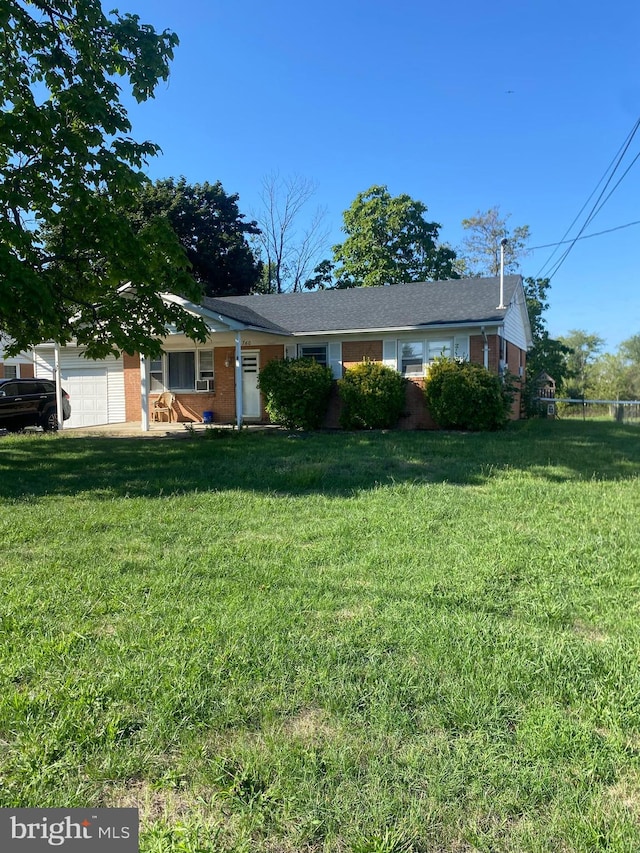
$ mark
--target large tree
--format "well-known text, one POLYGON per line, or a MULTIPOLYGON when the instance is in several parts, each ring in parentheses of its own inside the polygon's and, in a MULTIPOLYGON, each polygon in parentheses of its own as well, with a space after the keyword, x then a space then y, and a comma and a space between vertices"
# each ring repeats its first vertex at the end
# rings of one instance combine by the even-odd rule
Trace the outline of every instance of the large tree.
POLYGON ((227 195, 220 182, 189 185, 183 176, 177 180, 172 178, 145 185, 140 190, 138 207, 133 217, 137 229, 159 216, 167 219, 185 251, 191 265, 190 272, 207 296, 247 295, 260 283, 262 273, 261 263, 255 256, 247 240, 248 235, 260 235, 256 221, 246 221, 238 206, 238 194, 227 195))
POLYGON ((567 374, 563 383, 562 392, 565 396, 577 398, 582 397, 587 397, 593 392, 595 384, 595 377, 594 364, 602 352, 605 342, 601 336, 578 329, 569 331, 567 335, 560 337, 560 341, 569 351, 566 357, 567 374))
POLYGON ((198 287, 187 271, 187 257, 164 219, 155 217, 136 232, 128 219, 144 177, 141 170, 147 158, 157 153, 157 146, 149 142, 136 143, 129 135, 132 127, 120 99, 120 82, 127 84, 138 102, 150 98, 159 79, 167 79, 177 37, 169 31, 158 33, 134 15, 103 12, 99 0, 5 0, 0 5, 0 314, 0 331, 14 340, 13 349, 24 349, 47 339, 64 343, 74 338, 94 357, 120 350, 158 352, 166 324, 175 324, 194 337, 202 337, 205 328, 175 304, 166 305, 159 292, 169 290, 197 299, 198 287), (125 281, 132 283, 125 296, 120 288, 125 281))
POLYGON ((591 368, 592 382, 596 396, 601 399, 615 399, 635 400, 640 399, 640 334, 636 334, 621 342, 616 353, 605 353, 596 358, 591 368))
POLYGON ((454 278, 458 277, 454 266, 455 252, 447 246, 438 243, 440 224, 426 221, 427 206, 405 194, 392 197, 386 186, 375 185, 358 195, 348 210, 343 213, 343 230, 347 236, 344 242, 333 247, 337 287, 369 286, 454 278))
POLYGON ((507 224, 510 214, 502 217, 498 205, 484 212, 479 211, 473 216, 462 220, 462 225, 467 233, 458 252, 462 265, 462 270, 465 276, 499 276, 501 260, 501 243, 503 239, 508 240, 504 246, 504 269, 506 273, 514 273, 518 271, 522 260, 528 252, 527 244, 530 234, 528 225, 518 226, 509 231, 507 224))

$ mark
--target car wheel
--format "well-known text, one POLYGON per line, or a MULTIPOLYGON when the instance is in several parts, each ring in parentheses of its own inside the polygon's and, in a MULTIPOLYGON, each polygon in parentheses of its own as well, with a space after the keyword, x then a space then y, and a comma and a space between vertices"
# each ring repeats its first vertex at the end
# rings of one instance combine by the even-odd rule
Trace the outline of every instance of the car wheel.
POLYGON ((58 431, 58 426, 57 412, 55 408, 50 408, 45 411, 42 417, 41 425, 44 431, 58 431))

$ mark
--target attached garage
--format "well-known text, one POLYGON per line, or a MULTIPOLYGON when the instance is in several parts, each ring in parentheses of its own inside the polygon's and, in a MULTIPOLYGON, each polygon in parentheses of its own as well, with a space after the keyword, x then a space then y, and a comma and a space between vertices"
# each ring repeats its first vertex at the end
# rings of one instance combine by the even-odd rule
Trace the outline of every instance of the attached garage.
POLYGON ((71 415, 64 427, 81 427, 109 423, 108 406, 108 389, 107 372, 104 368, 89 367, 82 370, 78 369, 61 369, 62 385, 70 397, 72 406, 71 415))
MULTIPOLYGON (((93 426, 125 421, 124 377, 122 359, 111 358, 100 361, 86 360, 79 349, 65 346, 60 352, 60 370, 63 387, 70 397, 71 407, 71 417, 64 424, 64 428, 93 426)), ((53 379, 55 370, 55 355, 52 347, 38 347, 36 353, 36 375, 53 379)))

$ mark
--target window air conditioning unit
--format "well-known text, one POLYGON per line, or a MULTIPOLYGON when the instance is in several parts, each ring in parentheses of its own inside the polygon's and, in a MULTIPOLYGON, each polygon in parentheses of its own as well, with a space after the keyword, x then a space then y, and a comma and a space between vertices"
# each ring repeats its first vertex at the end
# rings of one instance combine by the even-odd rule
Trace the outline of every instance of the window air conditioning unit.
POLYGON ((200 379, 196 381, 196 391, 201 392, 213 392, 215 387, 214 383, 214 379, 200 379))

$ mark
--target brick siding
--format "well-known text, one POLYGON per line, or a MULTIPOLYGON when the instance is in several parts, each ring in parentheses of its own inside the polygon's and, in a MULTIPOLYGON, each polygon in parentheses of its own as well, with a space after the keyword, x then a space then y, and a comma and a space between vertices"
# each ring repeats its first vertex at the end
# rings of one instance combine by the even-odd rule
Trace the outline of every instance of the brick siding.
MULTIPOLYGON (((180 422, 203 421, 203 411, 213 411, 214 422, 228 424, 236 421, 235 387, 235 346, 214 348, 214 365, 215 389, 214 393, 196 392, 178 392, 174 404, 174 417, 180 422)), ((125 390, 125 403, 126 421, 140 421, 140 368, 139 355, 123 354, 123 363, 125 390)), ((274 358, 284 358, 284 346, 279 344, 259 347, 246 347, 250 351, 259 350, 259 359, 261 368, 274 358)), ((151 393, 149 397, 149 412, 153 411, 153 405, 160 393, 151 393)), ((262 404, 261 422, 269 422, 268 416, 262 404)))
MULTIPOLYGON (((235 346, 222 347, 214 348, 215 393, 190 392, 177 394, 174 406, 178 421, 202 421, 203 411, 213 411, 214 422, 227 424, 234 423, 236 418, 235 397, 235 346)), ((407 383, 405 412, 399 421, 398 428, 405 430, 438 428, 427 408, 424 398, 424 379, 412 378, 407 383)), ((140 420, 140 376, 139 357, 124 354, 123 358, 125 387, 126 418, 133 421, 140 420)), ((364 341, 347 341, 342 343, 342 355, 344 370, 367 359, 382 362, 383 346, 381 339, 364 341)), ((336 383, 334 383, 327 414, 323 424, 325 428, 338 428, 341 405, 336 383)), ((260 370, 271 360, 284 357, 284 345, 278 344, 258 347, 246 347, 248 351, 259 351, 260 370)), ((487 335, 489 369, 497 374, 499 370, 500 340, 497 335, 487 335)), ((510 372, 517 377, 521 357, 524 368, 526 354, 513 344, 507 343, 507 360, 510 372)), ((471 335, 469 361, 484 365, 484 341, 482 335, 471 335)), ((521 395, 519 387, 512 408, 512 419, 520 418, 521 395)), ((262 400, 261 422, 268 423, 269 419, 262 400)), ((159 394, 150 394, 150 411, 159 394)))
POLYGON ((140 394, 140 362, 138 354, 131 355, 124 352, 123 357, 123 369, 125 393, 125 417, 126 421, 139 421, 141 417, 140 394))
POLYGON ((342 343, 342 354, 343 370, 346 370, 366 360, 380 363, 383 359, 383 344, 381 340, 373 340, 371 341, 347 341, 342 343))

